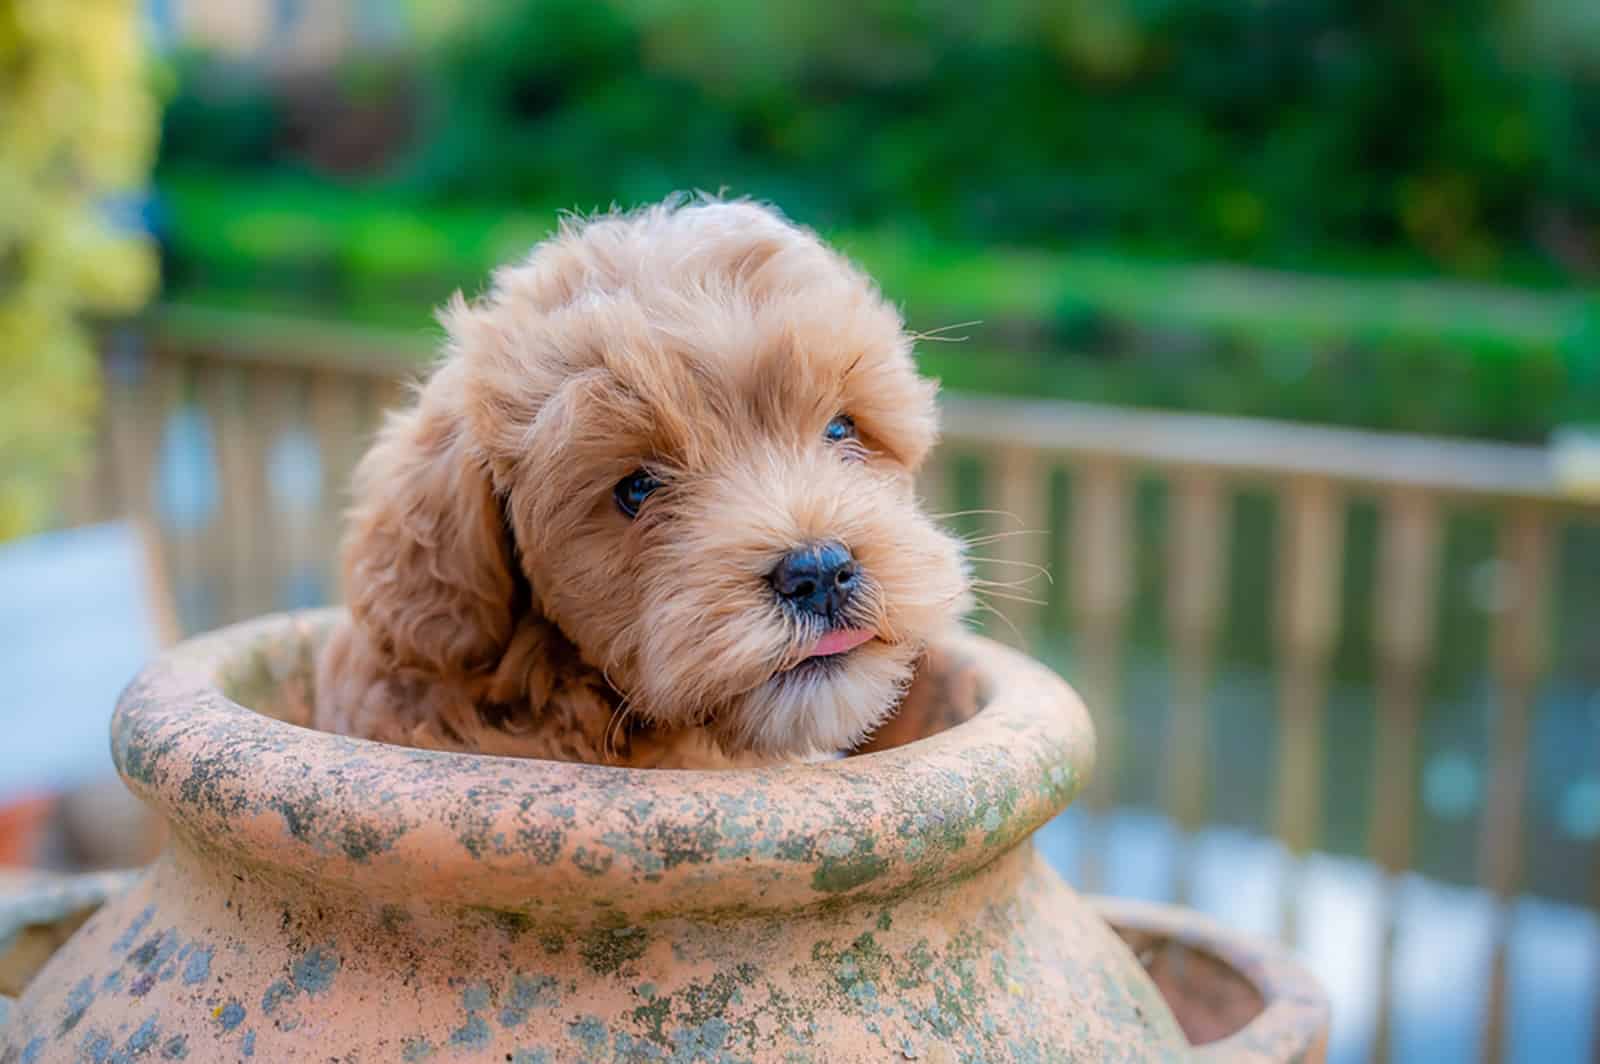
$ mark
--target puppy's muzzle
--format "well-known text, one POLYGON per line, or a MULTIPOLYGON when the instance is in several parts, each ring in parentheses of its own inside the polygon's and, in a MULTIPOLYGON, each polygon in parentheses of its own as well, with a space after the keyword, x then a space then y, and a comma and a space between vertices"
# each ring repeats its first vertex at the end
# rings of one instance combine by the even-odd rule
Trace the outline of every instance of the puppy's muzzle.
POLYGON ((786 606, 798 612, 832 620, 837 619, 854 594, 860 582, 859 566, 848 548, 836 541, 803 545, 785 554, 769 575, 769 580, 779 598, 786 606))

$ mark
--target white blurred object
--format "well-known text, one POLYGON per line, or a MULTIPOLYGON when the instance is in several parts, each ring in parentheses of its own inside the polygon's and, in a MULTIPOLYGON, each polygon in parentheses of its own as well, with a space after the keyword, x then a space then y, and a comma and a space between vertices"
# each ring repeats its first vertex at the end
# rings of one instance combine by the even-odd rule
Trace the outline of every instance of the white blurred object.
POLYGON ((148 852, 145 816, 115 775, 109 751, 109 720, 122 689, 155 653, 176 636, 169 594, 151 540, 129 521, 44 533, 0 546, 0 671, 8 680, 0 689, 0 803, 59 795, 41 862, 72 867, 100 867, 130 863, 148 852))
POLYGON ((1562 491, 1576 498, 1600 502, 1600 428, 1565 427, 1552 433, 1550 450, 1553 476, 1562 491))

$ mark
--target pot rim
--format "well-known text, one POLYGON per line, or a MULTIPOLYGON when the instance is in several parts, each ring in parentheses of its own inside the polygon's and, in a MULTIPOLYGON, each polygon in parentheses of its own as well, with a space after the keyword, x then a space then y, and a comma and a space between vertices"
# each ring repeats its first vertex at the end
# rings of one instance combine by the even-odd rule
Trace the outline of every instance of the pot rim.
POLYGON ((1020 842, 1067 806, 1092 769, 1096 743, 1086 709, 1070 687, 1042 664, 982 637, 955 630, 937 644, 980 670, 989 700, 973 719, 905 746, 828 762, 721 771, 638 769, 412 749, 311 730, 258 713, 225 694, 246 684, 311 676, 314 648, 344 613, 336 608, 265 616, 188 640, 160 655, 123 691, 111 724, 113 759, 129 788, 170 822, 180 844, 390 900, 428 898, 554 921, 772 912, 841 901, 878 899, 972 872, 1020 842))
POLYGON ((1123 897, 1087 896, 1086 900, 1113 929, 1142 932, 1220 961, 1251 985, 1262 1000, 1263 1009, 1240 1029, 1218 1040, 1194 1047, 1195 1064, 1266 1064, 1288 1060, 1308 1062, 1325 1060, 1331 1012, 1326 992, 1316 978, 1282 945, 1229 928, 1193 909, 1123 897))

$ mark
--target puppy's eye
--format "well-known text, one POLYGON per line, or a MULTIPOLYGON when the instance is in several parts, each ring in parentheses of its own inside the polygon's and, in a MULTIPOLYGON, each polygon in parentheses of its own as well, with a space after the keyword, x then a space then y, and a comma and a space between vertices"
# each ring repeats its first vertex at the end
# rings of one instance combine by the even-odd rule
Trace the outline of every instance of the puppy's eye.
POLYGON ((648 496, 662 486, 662 482, 642 468, 632 473, 618 482, 614 489, 614 498, 620 510, 630 518, 636 517, 641 507, 648 496))
POLYGON ((840 442, 857 438, 855 422, 849 415, 839 414, 829 421, 824 431, 824 438, 830 442, 840 442))

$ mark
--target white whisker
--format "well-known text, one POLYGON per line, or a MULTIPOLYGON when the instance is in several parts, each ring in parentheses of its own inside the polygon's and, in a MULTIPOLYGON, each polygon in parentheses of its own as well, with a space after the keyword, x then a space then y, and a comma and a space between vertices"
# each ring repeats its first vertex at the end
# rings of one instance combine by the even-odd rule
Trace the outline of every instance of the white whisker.
POLYGON ((1020 560, 989 557, 968 556, 969 560, 989 565, 1010 565, 1033 570, 1034 575, 1026 578, 1028 582, 1038 576, 1043 576, 1047 582, 1053 584, 1053 579, 1047 567, 1034 563, 1020 560))
POLYGON ((993 614, 1006 624, 1016 638, 1019 645, 1024 644, 1026 641, 1014 622, 1002 612, 986 604, 980 604, 978 608, 984 612, 993 614))
POLYGON ((1019 524, 1023 523, 1021 518, 1013 512, 990 509, 973 509, 968 510, 934 514, 930 515, 933 519, 941 521, 971 516, 997 516, 1006 518, 1019 524))
POLYGON ((1024 529, 1018 530, 989 533, 967 537, 957 537, 968 546, 981 546, 993 542, 1018 536, 1035 535, 1048 535, 1050 531, 1042 529, 1024 529))
POLYGON ((1026 596, 1000 592, 989 589, 977 589, 974 593, 982 599, 994 599, 1042 607, 1049 605, 1046 601, 1026 596))
POLYGON ((975 578, 970 582, 975 589, 1001 589, 1010 591, 1021 590, 1031 590, 1034 582, 1039 574, 1034 574, 1018 580, 990 580, 982 578, 975 578))
POLYGON ((914 342, 928 341, 939 342, 964 342, 971 338, 967 336, 954 337, 941 335, 955 329, 968 328, 984 324, 980 319, 946 325, 925 331, 911 331, 906 334, 914 342))

